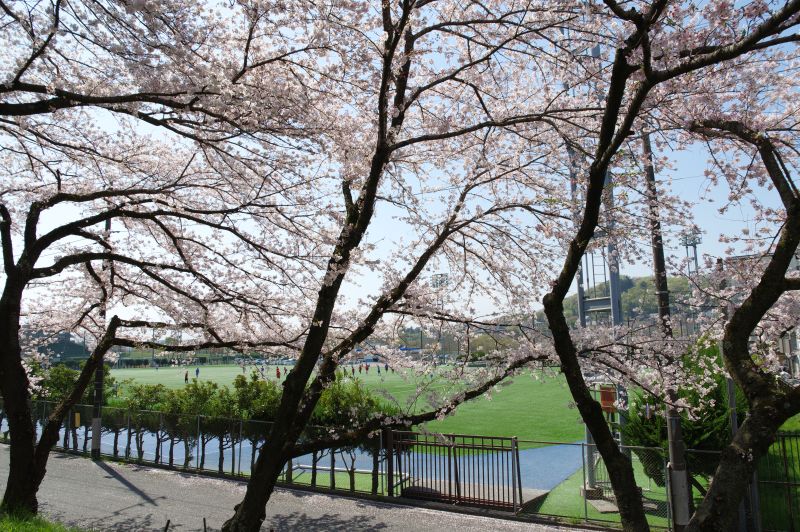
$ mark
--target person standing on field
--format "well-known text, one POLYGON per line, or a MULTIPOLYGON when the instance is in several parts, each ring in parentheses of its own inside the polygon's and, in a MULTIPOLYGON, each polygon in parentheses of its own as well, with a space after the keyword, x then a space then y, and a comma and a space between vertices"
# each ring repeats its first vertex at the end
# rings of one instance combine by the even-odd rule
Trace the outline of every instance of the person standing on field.
POLYGON ((186 370, 184 376, 185 384, 188 384, 189 379, 188 374, 188 370, 186 370))
POLYGON ((196 367, 195 374, 196 378, 199 379, 199 374, 200 370, 199 367, 196 367))

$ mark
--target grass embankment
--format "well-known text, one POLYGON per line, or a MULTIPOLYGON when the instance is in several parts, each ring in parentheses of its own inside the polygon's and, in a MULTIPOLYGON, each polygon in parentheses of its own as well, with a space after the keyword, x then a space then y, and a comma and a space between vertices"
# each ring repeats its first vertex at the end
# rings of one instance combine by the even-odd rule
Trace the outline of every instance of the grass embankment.
MULTIPOLYGON (((443 420, 428 423, 426 429, 437 432, 494 436, 516 436, 521 439, 560 442, 573 442, 583 439, 584 431, 577 410, 568 408, 572 399, 563 377, 540 374, 536 380, 529 374, 517 377, 512 384, 500 388, 491 394, 491 398, 482 397, 462 405, 455 414, 443 420)), ((399 373, 377 374, 374 363, 368 374, 356 372, 356 376, 370 389, 390 394, 404 411, 423 411, 427 407, 424 394, 414 401, 413 397, 418 385, 441 390, 454 385, 441 382, 418 381, 411 377, 404 379, 399 373)), ((184 372, 189 369, 190 378, 194 378, 195 365, 187 368, 135 369, 112 370, 112 375, 119 381, 132 378, 137 384, 162 384, 171 388, 184 387, 184 372)), ((211 380, 223 385, 230 385, 236 376, 242 373, 240 366, 200 366, 199 379, 211 380)), ((269 367, 265 374, 270 378, 275 378, 275 367, 269 367)))
POLYGON ((58 523, 52 522, 40 517, 33 517, 27 518, 4 515, 0 515, 0 532, 83 532, 83 529, 65 526, 58 523))

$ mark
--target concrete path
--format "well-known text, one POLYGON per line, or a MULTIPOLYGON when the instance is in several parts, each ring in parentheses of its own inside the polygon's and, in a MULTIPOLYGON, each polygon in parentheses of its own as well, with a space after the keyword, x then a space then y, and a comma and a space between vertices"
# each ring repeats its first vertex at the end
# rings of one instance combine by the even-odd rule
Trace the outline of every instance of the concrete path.
MULTIPOLYGON (((44 514, 62 523, 97 530, 130 531, 163 530, 167 520, 171 520, 170 530, 202 530, 204 516, 210 530, 217 530, 232 513, 233 506, 241 500, 246 486, 241 482, 213 479, 140 466, 92 461, 82 457, 53 453, 48 463, 48 471, 39 494, 41 509, 44 514)), ((276 490, 267 507, 267 518, 261 530, 354 532, 363 531, 433 531, 481 532, 494 531, 557 532, 575 532, 577 529, 500 520, 487 517, 459 514, 429 509, 290 490, 276 490)), ((0 479, 4 486, 8 471, 9 452, 7 445, 0 445, 0 479)))

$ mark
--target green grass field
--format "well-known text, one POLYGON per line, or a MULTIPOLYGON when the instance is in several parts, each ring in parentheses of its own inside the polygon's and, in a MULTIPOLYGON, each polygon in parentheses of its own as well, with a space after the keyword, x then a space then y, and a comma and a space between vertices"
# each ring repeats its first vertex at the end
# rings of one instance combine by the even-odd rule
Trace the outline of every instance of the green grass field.
MULTIPOLYGON (((492 393, 490 399, 480 398, 462 405, 455 414, 443 420, 429 423, 427 427, 431 431, 494 436, 516 436, 524 440, 563 442, 572 442, 584 439, 584 430, 577 410, 568 408, 573 400, 562 376, 546 376, 540 374, 537 380, 528 375, 517 377, 513 383, 492 393)), ((415 399, 412 395, 418 384, 412 379, 407 380, 396 373, 378 375, 374 364, 368 374, 356 372, 356 376, 371 389, 390 393, 404 411, 419 411, 426 408, 425 393, 415 399)), ((178 388, 184 385, 184 373, 187 367, 165 368, 158 369, 146 368, 112 370, 112 375, 120 381, 131 380, 140 384, 162 384, 170 388, 178 388)), ((230 386, 236 376, 242 374, 241 367, 234 365, 201 365, 199 378, 230 386)), ((800 415, 784 424, 784 429, 800 430, 800 415)), ((275 377, 275 366, 270 366, 266 374, 271 378, 275 377)), ((445 384, 438 382, 427 384, 441 390, 445 384)), ((195 366, 189 366, 190 378, 194 378, 195 366)))
MULTIPOLYGON (((517 377, 512 384, 500 388, 491 394, 491 399, 479 398, 461 406, 455 414, 443 420, 429 423, 427 429, 439 432, 504 436, 516 436, 520 439, 561 442, 573 442, 583 439, 584 430, 577 411, 568 407, 571 397, 562 376, 540 376, 537 380, 528 375, 517 377)), ((356 378, 361 379, 372 390, 389 392, 404 411, 420 411, 426 409, 424 395, 415 399, 412 395, 418 384, 411 379, 405 380, 397 373, 378 376, 374 364, 367 375, 356 372, 356 378)), ((112 369, 112 375, 120 381, 130 379, 140 384, 161 384, 175 389, 184 385, 184 367, 156 369, 112 369)), ((212 380, 222 385, 230 385, 236 376, 242 374, 240 366, 200 366, 199 379, 212 380)), ((426 384, 441 390, 446 385, 440 381, 426 384)), ((275 367, 270 367, 267 373, 272 379, 275 375, 275 367)), ((190 378, 194 378, 195 366, 190 366, 190 378)))

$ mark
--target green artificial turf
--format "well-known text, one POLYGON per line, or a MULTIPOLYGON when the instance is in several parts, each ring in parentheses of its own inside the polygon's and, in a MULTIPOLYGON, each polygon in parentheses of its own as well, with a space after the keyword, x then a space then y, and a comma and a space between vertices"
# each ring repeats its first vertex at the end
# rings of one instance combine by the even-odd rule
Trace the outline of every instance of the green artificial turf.
MULTIPOLYGON (((580 469, 556 487, 542 500, 525 509, 525 513, 534 513, 560 517, 575 521, 587 519, 591 521, 614 523, 620 523, 619 513, 602 513, 596 510, 590 503, 585 501, 581 493, 584 471, 580 469)), ((634 472, 638 485, 642 488, 643 500, 648 521, 651 526, 657 528, 664 528, 668 527, 667 512, 667 499, 665 487, 659 487, 646 476, 640 462, 633 460, 634 472)))
MULTIPOLYGON (((443 420, 429 423, 426 429, 438 432, 495 436, 515 436, 524 440, 563 442, 573 442, 583 439, 584 431, 577 410, 569 408, 572 399, 562 376, 540 375, 535 379, 529 374, 516 377, 513 383, 492 392, 490 398, 482 397, 462 405, 453 415, 443 420)), ((422 411, 427 409, 425 394, 415 399, 413 394, 419 383, 428 388, 455 390, 455 385, 438 381, 431 383, 424 379, 416 380, 412 378, 404 380, 399 373, 377 374, 375 365, 371 365, 369 374, 356 372, 356 378, 360 379, 370 388, 377 391, 382 390, 391 394, 404 411, 422 411)), ((115 369, 111 374, 119 381, 131 379, 140 384, 162 384, 171 388, 178 388, 184 385, 184 374, 186 367, 171 368, 115 369)), ((224 366, 200 366, 199 380, 213 380, 220 384, 230 385, 236 376, 242 374, 240 366, 228 365, 224 366)), ((272 379, 275 375, 275 367, 271 366, 266 373, 272 379)), ((194 378, 195 366, 189 366, 190 378, 194 378)), ((534 445, 522 443, 522 447, 530 447, 534 445)))

